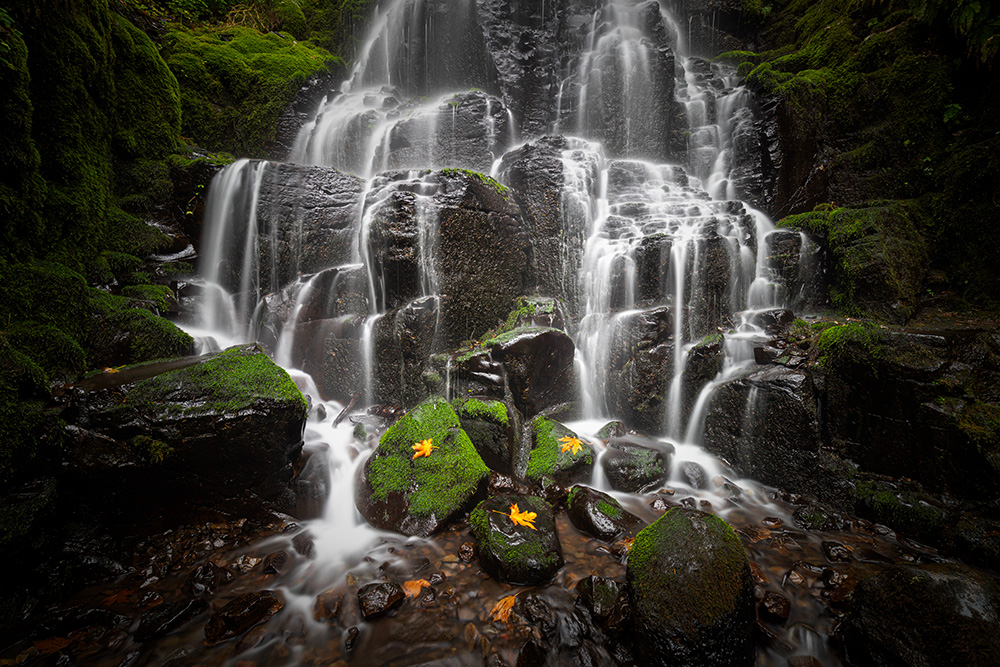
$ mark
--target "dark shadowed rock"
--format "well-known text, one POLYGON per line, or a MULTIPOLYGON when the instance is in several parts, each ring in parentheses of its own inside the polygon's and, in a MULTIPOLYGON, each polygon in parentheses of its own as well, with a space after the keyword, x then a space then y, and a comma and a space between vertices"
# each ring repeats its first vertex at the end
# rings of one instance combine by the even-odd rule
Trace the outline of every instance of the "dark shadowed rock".
POLYGON ((628 436, 620 438, 613 438, 608 441, 608 447, 601 459, 600 463, 612 487, 618 490, 636 493, 658 485, 668 478, 670 470, 670 458, 674 450, 672 445, 639 436, 628 436))
POLYGON ((260 591, 258 592, 246 593, 234 599, 212 615, 205 628, 205 645, 212 646, 243 634, 255 626, 265 622, 284 607, 284 600, 274 591, 260 591))
POLYGON ((360 588, 358 592, 358 602, 362 616, 366 619, 377 617, 383 615, 406 599, 406 593, 400 585, 394 582, 368 584, 360 588))
POLYGON ((577 485, 570 489, 566 504, 567 514, 576 528, 601 540, 609 541, 641 522, 637 517, 622 508, 619 502, 607 494, 585 486, 577 485))
POLYGON ((962 565, 941 563, 922 565, 898 564, 860 582, 854 591, 852 611, 845 625, 844 634, 850 662, 861 665, 908 665, 926 667, 941 665, 985 666, 1000 664, 1000 592, 990 576, 962 565))
POLYGON ((469 521, 478 543, 479 560, 484 570, 493 577, 504 582, 524 584, 537 584, 547 582, 563 564, 563 557, 556 529, 553 510, 543 499, 532 496, 500 495, 482 502, 471 514, 469 521), (514 504, 519 512, 535 512, 533 528, 516 524, 509 515, 514 504))
POLYGON ((138 627, 134 633, 135 641, 144 642, 157 637, 162 636, 178 628, 207 609, 209 605, 204 600, 194 599, 162 604, 142 614, 138 627))
POLYGON ((509 409, 503 402, 473 398, 453 400, 454 406, 462 427, 488 467, 505 474, 513 474, 519 467, 518 463, 526 459, 527 447, 522 451, 521 430, 517 411, 509 409))
POLYGON ((744 548, 732 528, 721 519, 695 510, 674 509, 640 532, 633 543, 626 570, 627 589, 633 612, 635 652, 643 665, 753 665, 755 616, 752 579, 744 548))

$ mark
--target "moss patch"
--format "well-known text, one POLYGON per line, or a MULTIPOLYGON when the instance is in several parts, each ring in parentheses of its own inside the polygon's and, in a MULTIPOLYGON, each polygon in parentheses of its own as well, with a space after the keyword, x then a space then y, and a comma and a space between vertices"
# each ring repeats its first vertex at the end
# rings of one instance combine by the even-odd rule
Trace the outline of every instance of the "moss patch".
POLYGON ((533 447, 529 456, 526 478, 529 482, 539 483, 544 476, 552 477, 563 483, 582 481, 589 476, 594 463, 594 449, 584 441, 579 451, 575 454, 570 451, 562 452, 563 443, 558 440, 563 437, 578 437, 574 433, 558 422, 539 416, 532 421, 531 428, 533 447))

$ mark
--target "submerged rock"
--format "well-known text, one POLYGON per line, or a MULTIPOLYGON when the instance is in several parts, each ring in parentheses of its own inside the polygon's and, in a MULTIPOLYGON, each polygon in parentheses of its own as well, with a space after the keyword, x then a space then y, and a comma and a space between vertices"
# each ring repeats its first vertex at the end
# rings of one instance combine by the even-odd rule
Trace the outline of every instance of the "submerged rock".
POLYGON ((668 478, 670 470, 669 462, 674 450, 673 445, 637 436, 609 439, 607 450, 601 460, 601 465, 612 487, 617 490, 637 493, 660 484, 668 478))
POLYGON ((1000 590, 989 575, 958 564, 942 563, 921 565, 898 564, 860 582, 854 591, 852 612, 845 624, 844 634, 849 658, 853 664, 930 666, 937 665, 985 666, 1000 664, 1000 590))
POLYGON ((429 399, 404 416, 383 435, 377 448, 360 471, 355 497, 356 505, 367 521, 376 527, 409 535, 426 536, 440 529, 467 509, 477 496, 485 492, 489 470, 464 431, 451 405, 440 397, 429 399), (414 445, 425 441, 431 441, 430 455, 415 457, 414 445))
POLYGON ((546 582, 562 567, 564 561, 555 523, 554 513, 550 505, 540 498, 532 496, 500 495, 484 501, 471 513, 469 521, 478 543, 479 560, 484 570, 494 578, 504 582, 522 584, 538 584, 546 582), (519 512, 535 513, 533 528, 516 523, 509 517, 515 504, 519 512))
POLYGON ((669 511, 637 535, 630 552, 626 573, 626 584, 633 615, 634 647, 639 663, 652 665, 753 665, 755 615, 753 588, 749 564, 743 546, 731 527, 720 518, 695 510, 678 508, 669 511))
POLYGON ((601 540, 609 541, 641 522, 636 516, 623 509, 620 503, 609 495, 582 485, 578 485, 570 489, 566 504, 567 514, 575 527, 601 540))
POLYGON ((265 622, 284 608, 284 600, 274 591, 266 590, 257 592, 246 593, 233 600, 212 615, 205 628, 205 645, 212 646, 243 634, 255 626, 265 622))
POLYGON ((530 427, 532 442, 532 448, 525 473, 525 477, 530 484, 541 485, 544 478, 549 478, 564 486, 590 479, 595 457, 592 446, 581 440, 571 431, 559 422, 539 416, 532 421, 530 427), (579 442, 579 448, 574 452, 574 440, 579 442))

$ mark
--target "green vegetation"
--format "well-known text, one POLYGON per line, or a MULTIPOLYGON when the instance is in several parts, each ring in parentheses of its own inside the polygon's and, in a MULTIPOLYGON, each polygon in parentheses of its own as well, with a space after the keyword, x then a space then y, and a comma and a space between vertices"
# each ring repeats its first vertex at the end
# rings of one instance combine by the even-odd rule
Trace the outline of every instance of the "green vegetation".
POLYGON ((485 174, 468 169, 456 168, 446 168, 441 170, 444 175, 448 177, 465 177, 477 180, 496 191, 502 197, 508 201, 512 201, 508 187, 501 184, 491 177, 485 174))
POLYGON ((532 421, 531 428, 533 447, 530 454, 525 478, 532 483, 540 483, 543 476, 552 477, 564 484, 581 480, 588 476, 595 460, 593 448, 587 442, 581 442, 581 447, 575 454, 571 451, 562 451, 564 445, 558 439, 564 437, 578 437, 574 433, 558 422, 539 416, 532 421))
POLYGON ((181 369, 164 373, 138 382, 126 399, 126 404, 142 412, 163 412, 169 415, 189 417, 237 412, 250 409, 260 403, 289 405, 300 411, 305 419, 307 404, 301 392, 285 370, 273 363, 258 345, 231 348, 203 362, 181 369))
POLYGON ((835 326, 825 329, 819 338, 817 345, 820 351, 819 362, 828 368, 837 368, 849 364, 873 366, 885 358, 883 345, 888 333, 873 324, 859 322, 835 326))
POLYGON ((392 492, 407 493, 408 512, 415 517, 445 517, 460 509, 475 493, 490 472, 460 425, 457 415, 448 402, 438 396, 427 400, 405 415, 382 436, 378 447, 367 464, 367 475, 375 499, 384 500, 392 492), (413 445, 429 438, 435 447, 430 456, 413 459, 413 445))
POLYGON ((481 419, 505 426, 509 425, 509 417, 506 405, 502 401, 483 400, 471 398, 469 399, 457 399, 453 402, 456 410, 460 416, 476 419, 481 419))

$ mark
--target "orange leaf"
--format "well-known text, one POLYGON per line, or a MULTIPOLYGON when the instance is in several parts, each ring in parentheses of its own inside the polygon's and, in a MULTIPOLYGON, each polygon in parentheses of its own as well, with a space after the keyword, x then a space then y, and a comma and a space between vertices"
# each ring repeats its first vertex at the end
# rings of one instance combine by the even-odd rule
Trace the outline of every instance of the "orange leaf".
POLYGON ((421 593, 422 588, 431 586, 430 582, 424 579, 418 579, 416 580, 409 580, 404 582, 403 587, 408 597, 416 597, 421 593))
POLYGON ((126 604, 131 603, 137 591, 126 589, 122 589, 105 598, 101 603, 105 606, 111 606, 117 604, 126 604))
POLYGON ((569 451, 574 455, 578 453, 582 447, 582 441, 576 437, 566 436, 559 439, 559 441, 564 443, 561 449, 561 452, 565 452, 569 451))
POLYGON ((412 458, 414 460, 420 457, 430 457, 432 449, 438 449, 439 447, 432 445, 432 438, 429 438, 414 444, 412 448, 415 452, 412 458))
POLYGON ((514 594, 500 599, 493 607, 489 614, 490 621, 500 621, 505 623, 509 623, 516 597, 514 594))
POLYGON ((537 528, 533 525, 537 515, 535 512, 520 512, 516 503, 511 505, 510 509, 511 511, 509 516, 514 524, 518 525, 528 527, 534 530, 537 528))

